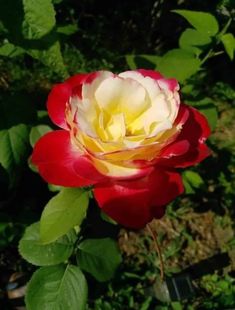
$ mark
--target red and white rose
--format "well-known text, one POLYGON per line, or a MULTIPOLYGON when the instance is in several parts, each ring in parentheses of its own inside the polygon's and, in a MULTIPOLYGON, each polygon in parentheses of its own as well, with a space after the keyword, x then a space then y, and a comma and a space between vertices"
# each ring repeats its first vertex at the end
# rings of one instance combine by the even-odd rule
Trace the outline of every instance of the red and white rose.
POLYGON ((55 85, 49 96, 47 104, 49 115, 54 123, 62 129, 45 134, 37 143, 32 154, 32 161, 38 168, 40 174, 47 182, 62 186, 75 187, 94 185, 94 197, 103 211, 122 225, 133 228, 141 228, 154 218, 160 218, 164 213, 164 206, 184 191, 181 177, 176 169, 190 166, 199 162, 208 156, 210 152, 204 143, 210 132, 206 118, 195 109, 180 102, 179 85, 175 79, 166 79, 159 72, 141 69, 136 71, 127 71, 117 75, 107 71, 100 71, 88 74, 79 74, 70 78, 63 83, 55 85))

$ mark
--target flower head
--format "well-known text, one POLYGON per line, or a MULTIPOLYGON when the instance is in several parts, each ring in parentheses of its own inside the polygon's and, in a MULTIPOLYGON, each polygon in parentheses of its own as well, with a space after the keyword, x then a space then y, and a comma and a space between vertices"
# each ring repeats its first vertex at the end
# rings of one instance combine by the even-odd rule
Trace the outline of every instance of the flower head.
POLYGON ((48 133, 39 140, 34 149, 32 161, 38 168, 40 173, 45 180, 51 183, 64 186, 81 186, 94 185, 94 195, 100 207, 110 216, 124 226, 135 228, 141 228, 154 217, 160 218, 164 213, 164 206, 183 192, 182 180, 175 168, 186 167, 199 162, 209 155, 209 151, 204 142, 210 132, 207 121, 203 115, 193 108, 181 103, 179 95, 179 85, 175 79, 166 79, 158 72, 150 70, 125 71, 117 75, 107 71, 100 71, 88 74, 80 74, 70 78, 63 83, 55 85, 48 98, 48 112, 53 122, 63 129, 48 133))

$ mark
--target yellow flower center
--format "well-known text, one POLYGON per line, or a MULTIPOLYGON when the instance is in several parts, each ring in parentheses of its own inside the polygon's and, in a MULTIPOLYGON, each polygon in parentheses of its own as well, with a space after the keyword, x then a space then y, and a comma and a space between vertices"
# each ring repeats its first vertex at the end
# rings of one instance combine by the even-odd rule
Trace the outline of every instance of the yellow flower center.
POLYGON ((70 124, 72 141, 81 151, 90 155, 98 166, 102 173, 106 173, 106 168, 100 168, 100 161, 102 166, 103 162, 112 163, 120 167, 135 167, 135 160, 141 160, 150 161, 157 157, 163 146, 169 143, 180 129, 173 125, 177 116, 180 102, 179 98, 178 89, 170 91, 163 80, 157 81, 149 77, 144 77, 140 73, 132 71, 123 72, 117 76, 109 72, 103 71, 89 84, 83 84, 82 91, 82 98, 75 96, 70 98, 66 113, 67 122, 70 124))

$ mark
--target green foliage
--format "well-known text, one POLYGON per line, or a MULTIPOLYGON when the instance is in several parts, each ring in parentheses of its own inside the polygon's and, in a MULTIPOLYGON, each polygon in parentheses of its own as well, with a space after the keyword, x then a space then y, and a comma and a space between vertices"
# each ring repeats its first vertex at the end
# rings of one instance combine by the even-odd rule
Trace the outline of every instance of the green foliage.
POLYGON ((116 225, 117 225, 117 222, 115 221, 111 218, 105 213, 101 211, 101 215, 100 213, 102 220, 103 220, 111 224, 116 225))
POLYGON ((206 46, 212 42, 211 37, 205 33, 199 31, 191 28, 187 28, 181 35, 179 39, 179 44, 180 48, 188 50, 198 55, 202 52, 201 51, 199 48, 196 47, 206 46))
POLYGON ((152 55, 126 55, 126 61, 131 70, 136 70, 134 69, 141 68, 156 69, 158 64, 161 60, 161 58, 160 56, 152 55))
POLYGON ((232 33, 228 33, 224 34, 221 38, 221 40, 227 53, 231 60, 233 60, 234 56, 235 46, 235 39, 232 33))
POLYGON ((30 133, 29 138, 31 146, 34 147, 34 146, 40 137, 49 132, 53 129, 47 125, 37 125, 39 126, 32 127, 30 133))
POLYGON ((55 11, 51 0, 23 0, 24 20, 22 24, 22 33, 25 39, 34 40, 40 39, 44 36, 51 32, 55 26, 56 22, 55 17, 55 11))
POLYGON ((171 50, 167 52, 162 56, 154 55, 126 55, 126 61, 129 67, 133 70, 139 67, 143 67, 151 69, 157 69, 167 77, 173 77, 179 80, 182 84, 192 76, 193 76, 198 72, 200 72, 202 66, 206 60, 222 53, 222 51, 216 52, 213 51, 213 47, 217 45, 221 41, 223 44, 225 49, 231 60, 233 60, 235 40, 231 33, 226 33, 230 25, 231 19, 229 19, 223 29, 219 33, 219 25, 217 19, 212 14, 204 12, 187 10, 173 10, 172 12, 179 14, 187 20, 195 29, 191 28, 187 28, 181 35, 179 39, 179 47, 181 48, 171 50))
POLYGON ((196 190, 201 188, 204 184, 204 183, 201 177, 198 173, 197 173, 193 171, 187 170, 182 173, 184 186, 185 186, 185 193, 188 194, 193 194, 197 191, 196 190))
POLYGON ((10 43, 4 43, 0 48, 0 56, 11 57, 16 57, 24 53, 25 52, 22 48, 18 47, 17 47, 14 45, 10 43))
POLYGON ((206 292, 213 296, 213 300, 206 300, 204 301, 204 305, 205 309, 221 309, 222 306, 229 307, 234 306, 235 304, 235 286, 234 279, 229 276, 228 275, 222 278, 220 277, 216 274, 213 275, 208 275, 203 277, 201 281, 202 289, 203 287, 206 291, 206 292))
POLYGON ((8 0, 10 1, 0 3, 0 18, 8 33, 7 37, 8 43, 7 47, 1 47, 3 50, 4 56, 19 54, 24 52, 36 59, 40 61, 45 65, 50 67, 55 72, 64 78, 68 75, 66 67, 64 65, 57 34, 55 30, 56 25, 54 8, 50 0, 25 0, 14 2, 14 0, 8 0), (11 10, 13 6, 16 10, 11 10))
POLYGON ((85 218, 88 205, 88 193, 82 189, 76 188, 64 188, 54 197, 50 200, 44 209, 40 221, 40 236, 41 242, 45 244, 50 243, 56 240, 60 237, 67 233, 69 230, 75 226, 79 226, 85 218))
POLYGON ((213 36, 217 34, 219 30, 219 26, 217 21, 215 17, 212 14, 204 12, 200 12, 189 10, 175 10, 171 11, 174 12, 180 15, 186 19, 195 29, 202 33, 209 35, 209 36, 213 36))
POLYGON ((77 266, 69 265, 55 265, 57 266, 43 267, 35 272, 27 286, 26 301, 26 305, 28 310, 56 310, 65 309, 78 310, 86 310, 87 292, 87 284, 84 276, 80 270, 77 266))
POLYGON ((46 49, 43 49, 27 48, 26 51, 29 55, 36 59, 40 61, 45 65, 51 68, 52 69, 62 77, 65 78, 68 76, 67 70, 64 65, 63 60, 61 53, 60 44, 56 39, 55 41, 56 36, 51 42, 46 49))
POLYGON ((115 241, 109 238, 103 239, 89 239, 85 240, 79 244, 78 248, 77 257, 77 261, 80 268, 85 271, 89 273, 97 280, 101 282, 108 281, 113 277, 115 272, 117 268, 121 262, 121 256, 115 241))
POLYGON ((173 49, 165 54, 161 59, 158 64, 157 69, 161 72, 167 77, 171 78, 173 77, 182 82, 188 78, 199 70, 201 64, 199 59, 195 58, 194 54, 186 50, 178 49, 173 49))
POLYGON ((74 230, 69 231, 67 234, 61 237, 54 242, 46 245, 41 244, 40 237, 40 229, 39 222, 38 222, 28 226, 19 244, 19 251, 22 257, 32 264, 39 266, 44 266, 55 265, 66 261, 71 255, 73 251, 74 245, 76 241, 76 234, 74 230))
POLYGON ((29 125, 36 120, 36 112, 33 106, 30 101, 30 98, 26 94, 21 92, 19 94, 18 92, 13 94, 7 93, 3 93, 0 97, 0 163, 7 172, 9 176, 9 185, 11 186, 15 185, 20 175, 20 171, 21 167, 26 163, 27 158, 29 154, 30 147, 29 142, 29 125))
POLYGON ((29 128, 24 124, 20 124, 7 129, 0 131, 0 162, 3 168, 8 172, 11 186, 14 185, 17 180, 17 169, 26 161, 29 150, 29 145, 28 141, 29 135, 29 128))
POLYGON ((205 98, 204 99, 196 101, 197 102, 190 102, 190 104, 191 104, 198 109, 199 109, 199 111, 205 115, 209 123, 211 129, 214 130, 216 127, 218 116, 217 108, 216 107, 211 98, 205 98))
POLYGON ((78 28, 76 24, 68 24, 70 25, 61 26, 57 27, 57 33, 62 34, 68 36, 73 34, 77 32, 78 30, 78 28))

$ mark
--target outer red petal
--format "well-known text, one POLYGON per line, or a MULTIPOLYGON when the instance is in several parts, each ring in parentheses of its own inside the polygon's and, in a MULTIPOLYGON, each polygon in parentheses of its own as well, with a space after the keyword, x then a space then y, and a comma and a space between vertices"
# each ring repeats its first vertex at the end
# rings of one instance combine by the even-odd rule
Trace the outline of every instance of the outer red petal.
POLYGON ((65 82, 69 84, 71 88, 74 88, 78 86, 79 85, 83 84, 84 82, 90 74, 91 73, 80 73, 82 74, 78 74, 71 77, 66 80, 65 82))
POLYGON ((160 80, 160 85, 163 84, 162 86, 164 86, 164 83, 166 87, 171 91, 179 90, 179 85, 177 80, 173 78, 168 79, 164 78, 160 80))
POLYGON ((178 196, 184 192, 184 188, 181 176, 179 173, 173 170, 169 171, 163 171, 157 170, 156 172, 151 175, 150 176, 149 180, 148 185, 152 194, 152 213, 154 217, 158 217, 158 210, 159 209, 154 206, 164 206, 173 200, 178 196), (162 175, 161 177, 160 173, 161 171, 162 175))
POLYGON ((204 159, 210 154, 210 150, 208 148, 204 143, 206 139, 210 133, 210 129, 208 123, 206 119, 200 112, 193 108, 182 104, 180 113, 181 115, 184 111, 188 111, 189 115, 186 121, 183 125, 181 132, 173 143, 167 146, 162 152, 162 157, 157 164, 173 167, 187 167, 192 165, 198 163, 204 159), (188 145, 188 149, 186 149, 186 141, 188 145))
POLYGON ((49 115, 51 119, 55 124, 64 129, 68 129, 68 126, 66 122, 65 116, 65 112, 66 104, 69 100, 70 96, 76 93, 76 95, 80 95, 81 93, 81 87, 83 82, 87 79, 90 74, 78 74, 68 79, 63 83, 57 84, 53 87, 48 97, 47 103, 47 107, 49 115))
POLYGON ((152 78, 153 79, 157 80, 165 78, 160 74, 160 72, 152 70, 141 69, 137 69, 139 70, 135 70, 140 73, 145 77, 147 76, 152 78))
POLYGON ((71 143, 69 131, 59 130, 50 132, 43 136, 36 144, 34 148, 31 160, 38 168, 41 175, 47 182, 58 185, 72 187, 87 186, 95 183, 99 179, 104 181, 105 177, 99 174, 91 164, 88 159, 80 154, 71 143), (81 167, 80 171, 77 167, 81 167))
POLYGON ((138 69, 139 70, 135 70, 145 77, 149 77, 159 82, 158 83, 159 87, 164 89, 166 88, 170 90, 171 91, 179 90, 179 85, 177 80, 172 78, 168 79, 163 77, 160 73, 160 72, 152 70, 138 69))
POLYGON ((102 210, 119 223, 127 227, 138 229, 142 228, 155 217, 159 218, 164 215, 164 206, 178 195, 183 192, 183 186, 180 175, 176 172, 160 170, 155 170, 152 174, 145 178, 133 181, 112 183, 104 183, 100 185, 95 185, 94 194, 97 201, 102 210))
POLYGON ((65 83, 60 83, 62 84, 56 84, 52 89, 48 97, 47 104, 48 113, 53 123, 64 129, 68 129, 68 126, 66 122, 65 116, 65 112, 66 104, 68 101, 72 93, 72 89, 69 84, 65 83))

